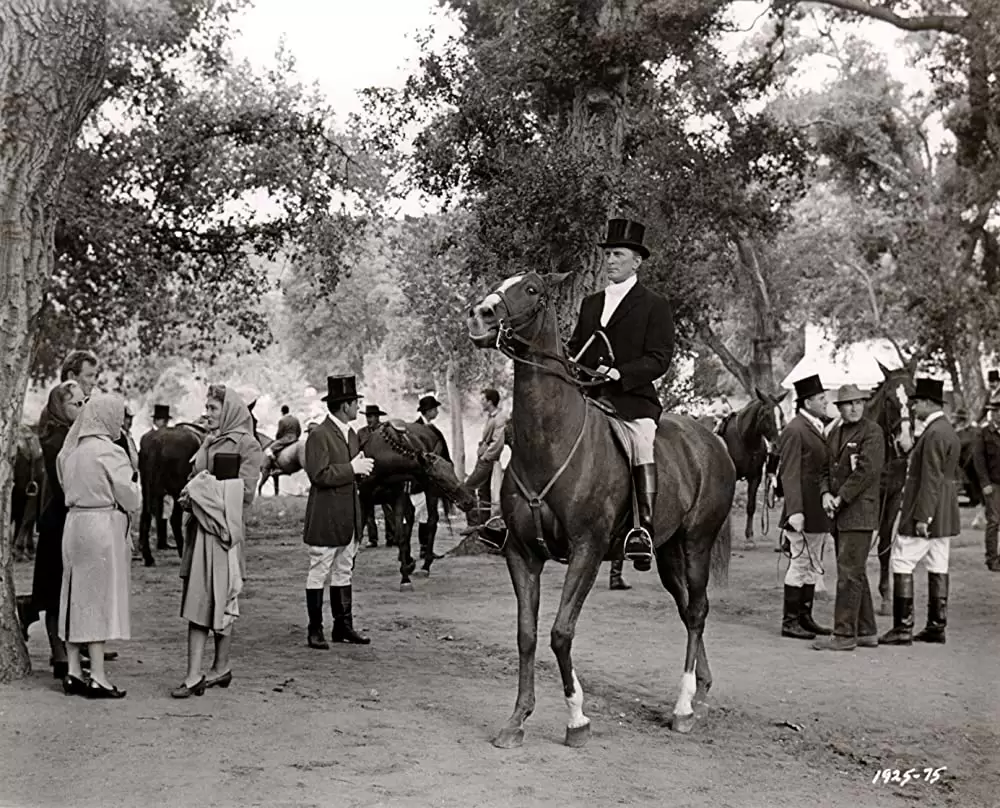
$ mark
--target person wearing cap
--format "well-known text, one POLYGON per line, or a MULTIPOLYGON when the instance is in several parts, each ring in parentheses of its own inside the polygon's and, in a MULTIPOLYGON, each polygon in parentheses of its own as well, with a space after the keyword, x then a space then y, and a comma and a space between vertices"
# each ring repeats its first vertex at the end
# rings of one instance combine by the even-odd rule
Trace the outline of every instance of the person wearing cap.
POLYGON ((671 307, 667 300, 638 281, 637 272, 651 252, 644 244, 645 227, 640 223, 625 219, 613 219, 608 222, 606 239, 599 246, 603 249, 609 284, 603 291, 587 296, 582 302, 576 326, 568 344, 569 354, 584 366, 606 375, 607 382, 590 390, 590 394, 612 405, 627 429, 632 445, 632 480, 636 496, 639 526, 630 530, 625 539, 623 554, 639 572, 650 570, 654 546, 654 525, 657 482, 654 447, 658 421, 662 413, 662 405, 654 385, 670 368, 674 347, 674 327, 671 307))
MULTIPOLYGON (((438 558, 434 553, 434 544, 439 518, 439 498, 429 491, 425 491, 426 514, 424 522, 418 523, 418 538, 420 550, 420 557, 423 561, 422 570, 428 573, 434 560, 438 558)), ((440 439, 443 447, 441 455, 448 463, 453 463, 446 440, 442 432, 433 423, 439 413, 441 403, 432 395, 428 395, 421 398, 418 404, 418 416, 416 423, 428 425, 440 439)))
POLYGON ((276 439, 263 451, 269 460, 275 460, 283 449, 294 444, 300 439, 302 432, 301 424, 297 418, 291 414, 288 405, 281 405, 281 416, 278 421, 276 439))
MULTIPOLYGON (((139 524, 139 543, 145 566, 150 567, 155 565, 149 542, 149 536, 152 523, 154 502, 150 494, 151 490, 150 461, 154 436, 162 429, 167 427, 171 418, 169 405, 154 404, 152 418, 152 428, 141 436, 138 454, 138 467, 141 487, 143 492, 142 507, 139 524)), ((155 515, 158 521, 163 520, 162 500, 159 504, 159 512, 155 515)), ((158 536, 166 536, 166 526, 158 526, 158 536)))
POLYGON ((789 543, 790 561, 784 582, 784 603, 781 634, 785 637, 813 640, 816 635, 830 635, 832 630, 816 624, 812 615, 815 586, 821 574, 820 555, 830 528, 830 520, 824 507, 824 494, 829 493, 829 452, 825 436, 823 419, 827 404, 825 390, 818 374, 794 382, 797 415, 791 419, 779 437, 778 475, 784 498, 783 510, 779 523, 789 543))
POLYGON ((353 625, 352 582, 353 565, 363 528, 363 517, 356 477, 370 475, 375 463, 361 451, 359 437, 349 425, 358 415, 359 399, 354 376, 330 376, 328 380, 328 394, 321 399, 326 402, 329 414, 323 422, 309 433, 305 449, 305 470, 311 482, 305 517, 304 541, 309 547, 309 568, 306 584, 306 597, 308 620, 307 642, 310 648, 328 649, 323 627, 324 590, 329 587, 333 620, 332 641, 367 645, 371 640, 356 633, 353 625))
POLYGON ((893 628, 880 638, 880 644, 909 645, 914 641, 944 643, 947 611, 950 538, 960 533, 960 523, 956 483, 961 441, 943 412, 943 381, 918 377, 911 400, 914 416, 923 422, 923 430, 911 452, 900 512, 897 535, 892 545, 890 565, 893 576, 893 628), (928 612, 926 628, 913 636, 913 570, 922 559, 926 561, 928 573, 928 612))
POLYGON ((985 541, 986 566, 991 571, 1000 572, 1000 555, 998 555, 998 533, 1000 533, 1000 393, 987 401, 987 421, 985 426, 975 431, 972 444, 972 457, 977 478, 981 487, 986 518, 985 541))
POLYGON ((884 463, 884 436, 880 426, 864 416, 865 402, 869 396, 851 383, 840 388, 834 401, 841 415, 828 438, 830 457, 828 472, 828 491, 823 494, 824 509, 832 516, 837 549, 838 578, 834 614, 833 636, 819 639, 812 646, 817 649, 849 651, 858 646, 873 647, 878 646, 878 632, 866 567, 867 558, 880 515, 880 478, 884 463))
MULTIPOLYGON (((364 414, 367 425, 358 430, 359 446, 362 451, 371 436, 380 426, 382 417, 388 414, 375 404, 368 404, 365 409, 364 414)), ((368 547, 374 548, 378 546, 378 530, 375 518, 374 503, 363 502, 364 512, 364 523, 368 537, 368 547)), ((392 531, 394 523, 389 505, 383 504, 382 509, 385 522, 387 546, 392 544, 392 531)))

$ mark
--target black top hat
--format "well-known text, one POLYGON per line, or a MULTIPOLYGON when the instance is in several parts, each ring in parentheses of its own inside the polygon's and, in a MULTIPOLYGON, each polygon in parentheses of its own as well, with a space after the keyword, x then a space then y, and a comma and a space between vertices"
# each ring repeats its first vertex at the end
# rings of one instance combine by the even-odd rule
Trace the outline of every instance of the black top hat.
POLYGON ((927 400, 940 404, 944 403, 944 381, 928 378, 917 378, 912 399, 927 400))
POLYGON ((818 375, 813 375, 794 382, 794 386, 797 399, 804 400, 821 393, 826 392, 818 375))
POLYGON ((1000 382, 1000 370, 994 369, 988 371, 987 379, 990 384, 1000 382))
POLYGON ((237 453, 226 453, 220 452, 214 456, 212 473, 217 479, 222 480, 236 479, 239 477, 240 461, 240 455, 237 453))
POLYGON ((154 404, 153 419, 156 420, 170 420, 170 410, 169 405, 154 404))
POLYGON ((428 395, 420 398, 418 405, 418 412, 423 413, 433 408, 442 406, 440 402, 436 399, 434 395, 428 395))
POLYGON ((598 246, 603 248, 626 247, 639 253, 644 259, 649 257, 650 252, 643 242, 645 227, 640 223, 625 219, 611 219, 608 223, 607 235, 605 241, 598 246))
POLYGON ((328 386, 328 394, 320 400, 333 404, 363 398, 357 394, 355 376, 329 376, 327 380, 328 386))
POLYGON ((374 404, 370 404, 366 406, 364 414, 366 416, 384 416, 388 414, 381 410, 378 405, 374 404))

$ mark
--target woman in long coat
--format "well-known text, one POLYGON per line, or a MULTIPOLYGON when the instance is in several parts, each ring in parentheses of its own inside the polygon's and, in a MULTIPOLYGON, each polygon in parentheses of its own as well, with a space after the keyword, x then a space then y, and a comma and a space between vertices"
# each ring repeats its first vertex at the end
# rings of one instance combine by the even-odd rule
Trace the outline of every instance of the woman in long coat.
POLYGON ((68 675, 67 650, 58 633, 60 598, 63 572, 62 551, 62 536, 67 513, 64 494, 58 478, 57 457, 63 446, 69 430, 84 406, 85 396, 82 387, 76 382, 71 380, 58 384, 49 394, 47 407, 48 417, 39 428, 39 436, 43 454, 46 477, 44 501, 38 523, 39 537, 34 565, 32 595, 33 608, 39 612, 45 611, 45 624, 50 643, 53 674, 54 678, 63 679, 68 675))
POLYGON ((111 395, 97 395, 90 399, 68 433, 57 459, 57 472, 68 510, 63 535, 63 572, 60 605, 59 637, 67 643, 68 671, 63 690, 93 698, 123 698, 125 694, 107 680, 104 668, 104 643, 109 639, 130 639, 129 597, 131 550, 128 539, 129 519, 140 512, 141 499, 135 467, 125 451, 113 442, 121 437, 125 414, 124 401, 111 395), (84 683, 81 664, 81 645, 88 645, 91 662, 90 680, 84 683))
MULTIPOLYGON (((232 621, 239 611, 236 602, 245 566, 243 540, 244 513, 253 500, 264 457, 254 433, 251 413, 238 394, 222 385, 213 385, 209 389, 206 405, 206 423, 210 432, 193 459, 192 479, 185 491, 190 501, 194 496, 193 488, 208 475, 215 480, 216 458, 220 455, 238 456, 238 478, 243 482, 242 507, 236 516, 238 523, 220 530, 227 535, 214 534, 200 524, 198 509, 187 518, 181 576, 184 581, 181 615, 188 623, 188 673, 181 685, 172 691, 172 697, 181 698, 203 694, 206 688, 215 686, 228 687, 232 679, 230 656, 232 637, 232 621), (215 656, 213 665, 207 675, 202 674, 204 649, 210 629, 215 636, 215 656)), ((234 518, 223 503, 219 504, 225 515, 215 526, 234 518)), ((209 484, 208 492, 222 490, 209 484)))

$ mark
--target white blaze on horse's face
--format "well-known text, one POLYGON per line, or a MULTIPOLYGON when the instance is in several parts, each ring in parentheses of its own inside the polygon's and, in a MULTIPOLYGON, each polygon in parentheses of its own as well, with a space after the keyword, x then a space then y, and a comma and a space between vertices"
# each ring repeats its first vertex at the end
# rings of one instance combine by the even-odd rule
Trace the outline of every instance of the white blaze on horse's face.
POLYGON ((896 439, 901 451, 908 452, 913 448, 913 437, 911 431, 910 411, 908 403, 908 398, 904 384, 899 384, 896 389, 896 396, 900 405, 901 423, 900 436, 896 439))
POLYGON ((523 279, 524 275, 520 274, 511 277, 502 282, 496 291, 489 294, 482 300, 479 307, 495 311, 496 307, 503 301, 498 293, 505 293, 511 288, 523 279))

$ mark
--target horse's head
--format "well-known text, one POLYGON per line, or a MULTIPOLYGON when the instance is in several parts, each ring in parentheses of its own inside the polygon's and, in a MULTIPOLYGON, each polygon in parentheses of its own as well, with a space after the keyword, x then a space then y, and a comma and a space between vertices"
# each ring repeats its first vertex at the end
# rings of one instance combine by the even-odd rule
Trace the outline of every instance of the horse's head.
POLYGON ((905 454, 912 449, 914 442, 914 424, 910 401, 915 389, 913 368, 909 367, 890 370, 878 362, 879 367, 884 377, 865 407, 865 416, 879 424, 889 442, 899 454, 905 454))
POLYGON ((754 423, 757 433, 766 441, 769 452, 777 444, 778 438, 784 426, 784 414, 781 408, 781 402, 789 395, 787 390, 779 396, 774 396, 755 387, 756 400, 751 402, 750 407, 755 407, 754 423))
MULTIPOLYGON (((506 347, 509 351, 539 342, 552 294, 556 287, 569 277, 569 273, 542 275, 533 271, 508 278, 476 304, 471 306, 468 318, 469 336, 478 348, 506 347)), ((556 328, 554 337, 559 341, 556 328)))

